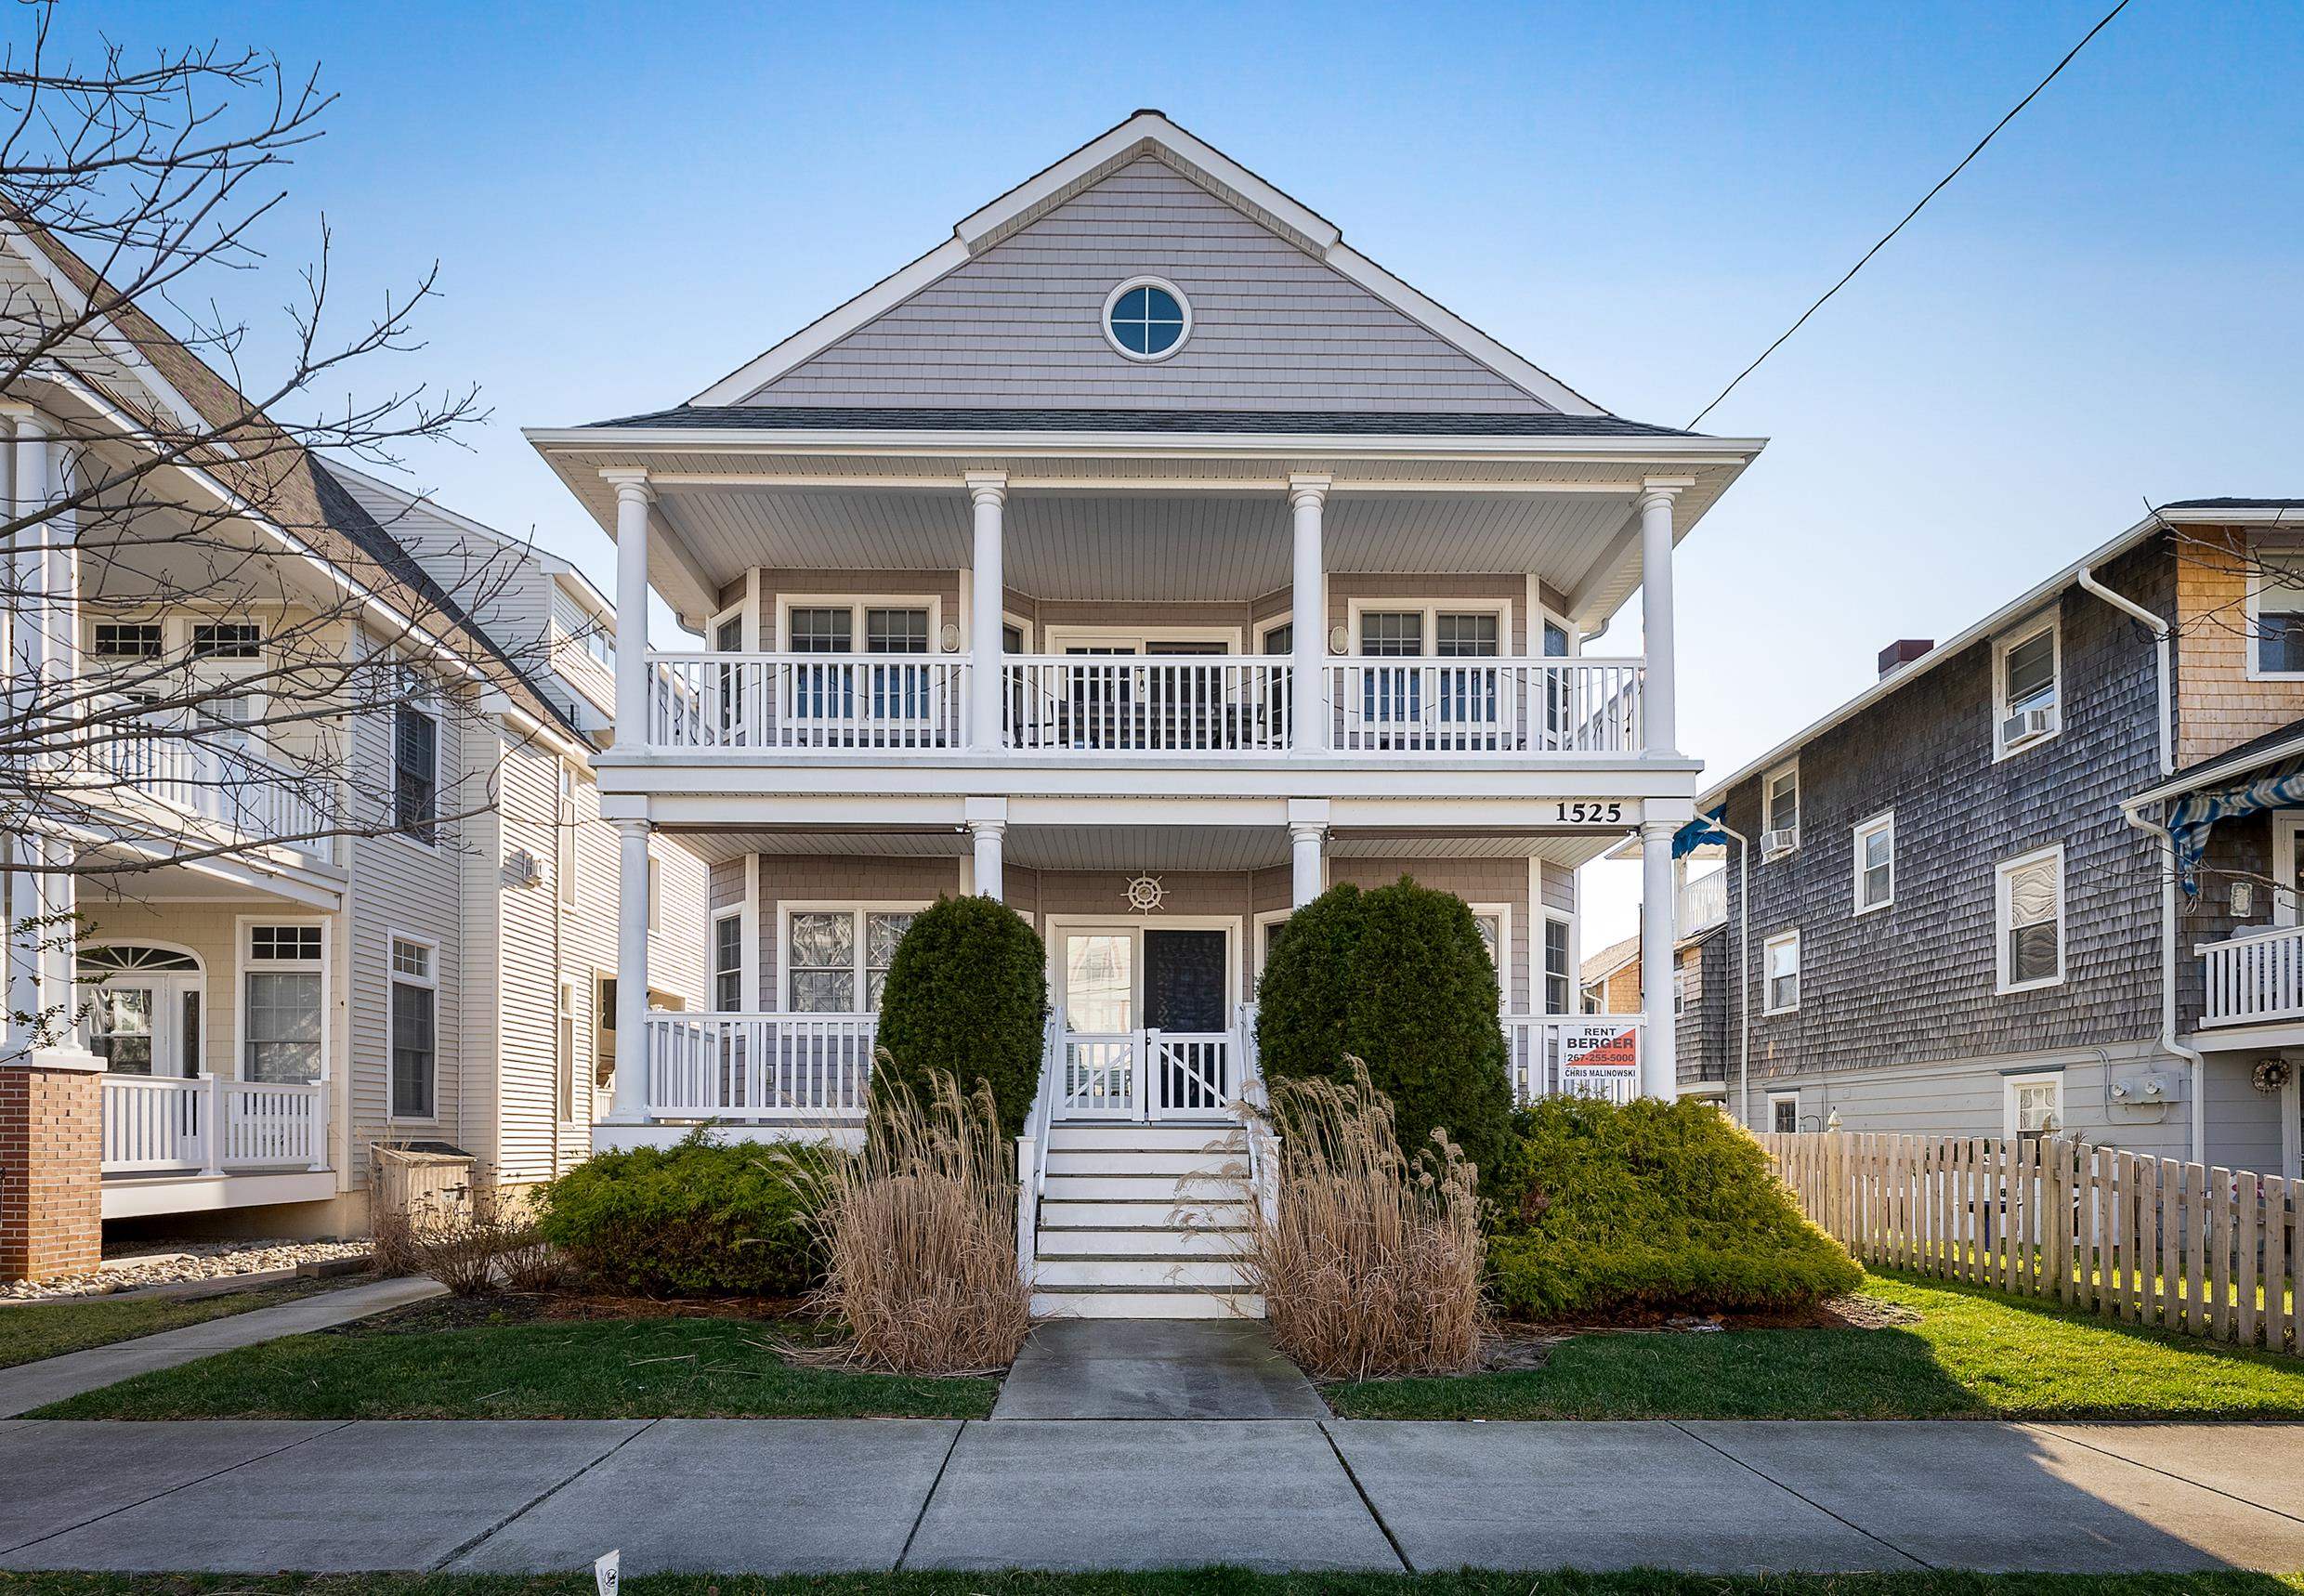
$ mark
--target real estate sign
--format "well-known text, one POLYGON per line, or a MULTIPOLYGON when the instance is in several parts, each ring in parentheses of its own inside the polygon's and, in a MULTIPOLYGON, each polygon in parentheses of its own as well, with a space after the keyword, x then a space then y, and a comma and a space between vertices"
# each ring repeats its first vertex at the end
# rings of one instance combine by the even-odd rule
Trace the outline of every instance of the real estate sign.
POLYGON ((1561 1027, 1562 1086, 1566 1092, 1605 1095, 1637 1090, 1639 1079, 1638 1027, 1620 1020, 1594 1018, 1561 1027))

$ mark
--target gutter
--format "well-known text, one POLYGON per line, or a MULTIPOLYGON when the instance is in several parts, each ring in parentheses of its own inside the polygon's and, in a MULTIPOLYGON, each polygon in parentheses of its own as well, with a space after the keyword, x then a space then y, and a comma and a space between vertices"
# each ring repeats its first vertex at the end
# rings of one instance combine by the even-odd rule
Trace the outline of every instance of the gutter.
MULTIPOLYGON (((2206 1061, 2200 1052, 2180 1042, 2178 1032, 2177 975, 2179 915, 2177 865, 2172 834, 2161 824, 2145 820, 2131 807, 2123 805, 2123 817, 2132 827, 2157 834, 2162 854, 2161 912, 2161 1048, 2189 1065, 2188 1122, 2191 1162, 2206 1162, 2204 1103, 2206 1061)), ((2146 625, 2153 634, 2156 654, 2158 770, 2164 778, 2174 772, 2172 732, 2172 627, 2167 621, 2102 584, 2086 564, 2075 573, 2078 586, 2146 625)))

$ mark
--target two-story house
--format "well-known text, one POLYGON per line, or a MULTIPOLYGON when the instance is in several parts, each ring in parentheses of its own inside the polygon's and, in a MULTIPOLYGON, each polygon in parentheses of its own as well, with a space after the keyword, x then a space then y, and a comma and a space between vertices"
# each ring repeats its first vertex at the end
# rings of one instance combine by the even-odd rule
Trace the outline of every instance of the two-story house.
MULTIPOLYGON (((375 1143, 431 1143, 469 1154, 480 1180, 530 1183, 588 1155, 594 1102, 604 1102, 619 854, 598 816, 591 762, 613 700, 614 616, 604 599, 564 565, 273 434, 218 375, 131 305, 77 331, 4 396, 10 438, 0 450, 0 494, 27 523, 10 555, 7 610, 12 834, 7 841, 8 1032, 0 1051, 0 1275, 48 1276, 93 1263, 102 1224, 291 1236, 360 1233, 375 1143)), ((667 838, 650 856, 657 1000, 672 1007, 702 1001, 702 863, 667 838)), ((0 235, 0 284, 18 311, 45 303, 69 326, 102 291, 86 266, 53 236, 14 228, 0 235)))
POLYGON ((1755 1128, 2021 1136, 2053 1128, 2097 1141, 2269 1173, 2297 1173, 2304 1007, 2293 840, 2304 809, 2298 717, 2304 714, 2304 555, 2298 502, 2226 499, 2171 504, 1944 644, 1902 640, 1882 651, 1878 684, 1717 784, 1698 803, 1724 818, 1723 923, 1704 939, 1698 991, 1728 1105, 1755 1128))
POLYGON ((617 608, 625 620, 612 747, 597 761, 604 807, 630 858, 671 832, 711 861, 710 1014, 658 1014, 631 875, 622 904, 618 1092, 601 1143, 662 1142, 706 1118, 783 1132, 859 1110, 882 975, 908 917, 943 894, 988 894, 1031 920, 1049 948, 1051 1118, 1099 1126, 1093 1158, 1044 1185, 1049 1197, 1160 1143, 1163 1121, 1219 1119, 1253 1074, 1249 1005, 1275 928, 1331 882, 1415 879, 1463 896, 1495 948, 1520 1090, 1670 1088, 1674 1036, 1655 1010, 1605 1022, 1580 1016, 1574 870, 1628 834, 1642 837, 1654 903, 1669 902, 1671 833, 1691 813, 1697 769, 1674 729, 1671 551, 1761 448, 1616 417, 1350 247, 1334 224, 1155 111, 1141 111, 970 215, 921 257, 674 407, 528 436, 618 546, 617 608), (652 587, 701 642, 666 648, 633 637, 652 587), (1585 648, 1637 586, 1645 595, 1640 651, 1585 648))

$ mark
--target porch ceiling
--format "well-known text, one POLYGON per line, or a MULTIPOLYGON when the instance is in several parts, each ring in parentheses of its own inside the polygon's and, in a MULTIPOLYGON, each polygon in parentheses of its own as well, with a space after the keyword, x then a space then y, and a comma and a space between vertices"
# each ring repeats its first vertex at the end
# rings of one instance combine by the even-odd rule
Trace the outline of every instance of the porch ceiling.
MULTIPOLYGON (((1289 837, 1283 827, 1038 825, 1011 825, 1004 841, 1004 856, 1010 866, 1046 870, 1245 870, 1284 867, 1289 860, 1289 837)), ((709 864, 741 858, 745 854, 958 858, 972 852, 968 835, 952 831, 844 831, 819 830, 669 828, 668 831, 709 864)), ((1601 855, 1616 837, 1591 833, 1498 835, 1339 830, 1329 840, 1330 857, 1411 859, 1537 857, 1571 869, 1601 855)))
MULTIPOLYGON (((1290 536, 1289 506, 1278 493, 1200 492, 1190 495, 1028 491, 1013 494, 1004 515, 1007 585, 1035 597, 1054 600, 1245 600, 1279 590, 1289 582, 1290 536)), ((929 489, 857 491, 716 487, 665 491, 660 512, 698 565, 718 584, 736 580, 750 567, 883 571, 957 569, 970 561, 970 510, 964 493, 929 489)), ((1533 572, 1563 592, 1572 590, 1633 517, 1630 499, 1597 493, 1339 493, 1326 507, 1328 569, 1337 572, 1533 572)))

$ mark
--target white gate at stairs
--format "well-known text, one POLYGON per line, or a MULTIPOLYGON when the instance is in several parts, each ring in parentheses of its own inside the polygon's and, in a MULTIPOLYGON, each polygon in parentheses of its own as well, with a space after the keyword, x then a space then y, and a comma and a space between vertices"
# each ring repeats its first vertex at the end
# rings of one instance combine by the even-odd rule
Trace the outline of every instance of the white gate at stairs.
POLYGON ((1238 1029, 1210 1032, 1165 1032, 1156 1029, 1106 1033, 1076 1033, 1059 1024, 1054 1033, 1064 1052, 1056 1114, 1059 1119, 1121 1121, 1219 1120, 1229 1118, 1229 1105, 1243 1091, 1245 1051, 1238 1029))

